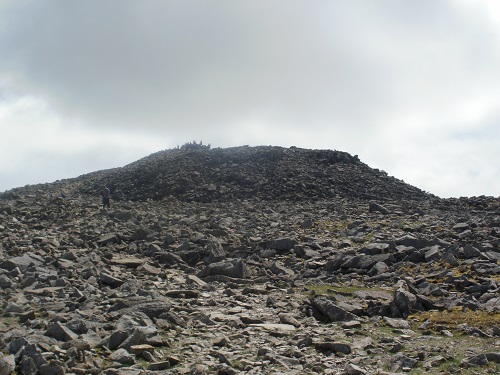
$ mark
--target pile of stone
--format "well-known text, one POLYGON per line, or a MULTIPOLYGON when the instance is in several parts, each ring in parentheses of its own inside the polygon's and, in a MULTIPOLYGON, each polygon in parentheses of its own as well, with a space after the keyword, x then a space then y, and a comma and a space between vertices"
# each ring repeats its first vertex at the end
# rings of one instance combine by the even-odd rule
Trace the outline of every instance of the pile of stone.
MULTIPOLYGON (((122 170, 103 171, 74 180, 22 188, 4 194, 0 204, 0 291, 2 306, 0 321, 0 375, 7 374, 315 374, 384 374, 418 371, 433 374, 470 370, 494 373, 500 371, 500 198, 482 197, 442 200, 395 181, 384 189, 379 181, 372 190, 379 199, 354 195, 323 199, 319 193, 311 200, 299 190, 298 199, 279 199, 282 193, 260 189, 261 193, 239 199, 233 190, 230 199, 209 201, 196 189, 158 200, 136 201, 112 198, 111 209, 101 210, 99 196, 90 196, 85 189, 106 180, 106 176, 127 174, 122 170), (408 199, 390 199, 381 192, 408 193, 408 199), (56 192, 65 185, 65 198, 56 192), (273 199, 262 199, 271 193, 273 199)), ((334 151, 322 154, 324 170, 336 166, 364 168, 356 159, 334 151)), ((238 148, 231 161, 222 158, 219 165, 235 163, 241 153, 249 161, 246 148, 238 148)), ((287 158, 281 154, 265 157, 273 162, 287 158)), ((146 160, 162 160, 162 153, 146 160)), ((206 173, 206 165, 200 165, 199 174, 206 173)), ((132 190, 139 193, 142 188, 137 183, 132 190)), ((250 169, 250 161, 239 162, 250 169)), ((156 166, 138 168, 153 171, 156 166)), ((306 151, 289 149, 302 155, 306 151)))

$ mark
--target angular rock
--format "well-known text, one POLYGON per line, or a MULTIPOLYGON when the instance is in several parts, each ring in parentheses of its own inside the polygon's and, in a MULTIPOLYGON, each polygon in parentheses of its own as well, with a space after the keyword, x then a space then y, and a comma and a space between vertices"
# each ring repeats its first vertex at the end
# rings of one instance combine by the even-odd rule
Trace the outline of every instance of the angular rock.
MULTIPOLYGON (((485 351, 498 335, 494 319, 481 321, 481 328, 425 321, 412 335, 405 320, 389 321, 423 310, 449 309, 460 318, 471 310, 479 314, 500 312, 497 276, 500 272, 500 198, 486 197, 440 199, 360 163, 358 159, 342 152, 269 147, 202 150, 167 150, 122 168, 99 172, 51 184, 30 186, 0 195, 0 274, 7 288, 0 288, 4 316, 0 321, 0 353, 14 354, 19 374, 62 371, 77 375, 126 375, 155 372, 225 374, 266 372, 279 374, 326 373, 382 373, 394 358, 393 371, 409 371, 414 360, 423 372, 437 370, 446 351, 446 362, 461 357, 464 350, 454 332, 458 330, 474 338, 467 341, 467 355, 483 353, 492 372, 496 354, 485 351), (306 297, 323 299, 359 319, 336 324, 306 297), (112 183, 113 210, 100 211, 95 187, 112 183), (57 322, 78 336, 78 340, 60 341, 43 334, 57 322), (108 357, 123 344, 138 357, 139 364, 115 362, 108 357), (366 212, 370 201, 382 204, 389 213, 366 212), (350 341, 351 355, 333 346, 337 339, 350 341), (236 262, 242 261, 247 269, 235 276, 236 262), (324 344, 323 349, 310 351, 315 343, 324 344), (467 226, 452 229, 457 222, 467 226), (340 292, 352 287, 357 292, 340 292), (106 277, 117 279, 106 284, 106 277), (399 327, 388 331, 383 326, 399 327)), ((482 363, 482 356, 470 362, 482 363)))
POLYGON ((0 354, 0 375, 11 375, 12 371, 13 373, 15 369, 15 356, 11 354, 3 357, 2 358, 0 354))
POLYGON ((271 248, 275 250, 285 252, 283 251, 288 251, 292 250, 297 243, 295 239, 286 237, 282 238, 279 238, 274 240, 270 245, 271 248))
POLYGON ((218 275, 227 276, 233 278, 239 278, 244 279, 248 277, 249 272, 247 267, 245 263, 242 259, 238 259, 240 260, 232 261, 228 260, 220 262, 210 264, 201 272, 197 276, 201 277, 201 278, 209 276, 218 275))
POLYGON ((321 314, 325 316, 331 321, 346 321, 355 320, 359 317, 339 307, 333 302, 325 298, 319 297, 320 298, 315 298, 310 301, 311 305, 318 309, 321 314))
POLYGON ((388 215, 389 213, 388 209, 384 207, 384 206, 372 201, 372 202, 369 203, 369 212, 372 213, 377 212, 381 213, 385 215, 388 215))
POLYGON ((391 370, 396 371, 400 370, 407 371, 411 370, 412 369, 417 366, 418 362, 418 361, 405 355, 402 353, 398 353, 391 358, 391 370))
POLYGON ((354 364, 348 364, 345 369, 345 374, 348 375, 364 375, 368 373, 360 367, 354 364))
POLYGON ((152 363, 148 366, 148 370, 153 371, 162 371, 170 368, 171 366, 170 362, 168 361, 162 361, 158 362, 152 363))
POLYGON ((66 374, 66 369, 65 364, 59 361, 51 361, 51 362, 44 364, 39 367, 38 371, 40 375, 62 375, 66 374))
POLYGON ((96 240, 97 244, 102 245, 100 246, 111 244, 120 242, 119 241, 119 235, 116 233, 111 233, 102 236, 98 239, 96 240))
POLYGON ((145 344, 147 343, 147 337, 145 333, 141 330, 137 329, 129 336, 118 346, 120 349, 124 349, 129 350, 131 346, 145 344))
POLYGON ((410 315, 411 311, 415 309, 417 302, 416 296, 408 291, 398 288, 394 293, 394 298, 392 304, 395 309, 393 309, 393 317, 399 318, 400 317, 405 318, 410 315))
POLYGON ((36 375, 38 372, 35 362, 31 357, 24 356, 21 360, 19 364, 19 369, 21 374, 26 375, 36 375))
POLYGON ((135 355, 133 354, 127 353, 129 352, 125 349, 121 348, 117 350, 110 354, 109 359, 115 362, 117 362, 123 364, 134 364, 135 362, 135 355))
POLYGON ((217 238, 213 237, 209 240, 207 248, 208 252, 207 256, 205 258, 205 262, 208 264, 219 262, 225 259, 226 257, 226 253, 221 243, 217 238))
POLYGON ((106 273, 102 273, 100 277, 100 281, 102 284, 110 286, 112 288, 117 288, 121 286, 125 281, 118 278, 112 275, 106 273))
POLYGON ((5 289, 10 288, 13 284, 11 279, 6 275, 0 275, 0 288, 5 289))
POLYGON ((72 340, 76 340, 78 337, 78 335, 65 326, 63 325, 59 322, 56 322, 50 326, 45 333, 46 336, 49 336, 54 338, 59 341, 64 341, 64 342, 72 340))
POLYGON ((43 259, 35 254, 31 253, 26 253, 21 256, 8 259, 0 262, 0 269, 4 269, 8 271, 13 271, 16 267, 23 271, 24 271, 30 266, 41 266, 43 263, 43 259))
POLYGON ((384 322, 390 327, 400 329, 410 329, 411 327, 408 321, 407 321, 403 319, 398 319, 386 317, 384 317, 384 322))
POLYGON ((316 349, 326 352, 337 353, 350 354, 352 351, 350 344, 338 342, 334 342, 326 341, 324 342, 320 342, 315 344, 316 349))
POLYGON ((425 252, 425 260, 426 262, 437 261, 441 258, 440 250, 439 246, 436 245, 431 247, 425 252))

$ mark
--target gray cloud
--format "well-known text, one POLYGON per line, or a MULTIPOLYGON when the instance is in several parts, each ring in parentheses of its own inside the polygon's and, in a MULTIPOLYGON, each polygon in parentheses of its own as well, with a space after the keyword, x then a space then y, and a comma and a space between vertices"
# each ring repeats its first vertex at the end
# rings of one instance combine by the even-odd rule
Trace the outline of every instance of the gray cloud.
POLYGON ((461 1, 439 1, 425 0, 416 2, 351 0, 323 1, 158 1, 60 1, 10 0, 0 7, 0 80, 9 91, 43 98, 61 118, 77 119, 89 128, 115 128, 123 132, 140 129, 167 137, 173 144, 200 138, 222 145, 254 143, 296 144, 300 146, 338 148, 365 156, 367 162, 391 164, 410 150, 418 139, 407 135, 418 132, 422 146, 437 128, 441 137, 451 137, 455 134, 480 131, 480 119, 500 97, 500 64, 499 28, 491 21, 486 21, 488 9, 461 1))
POLYGON ((269 2, 265 1, 247 2, 219 1, 215 2, 121 2, 99 1, 73 2, 45 1, 19 2, 15 1, 2 42, 4 66, 19 77, 30 91, 41 94, 66 113, 121 126, 176 126, 180 123, 191 125, 228 125, 233 121, 259 112, 264 115, 281 117, 283 121, 332 118, 353 125, 398 103, 405 92, 418 101, 420 95, 428 95, 434 79, 455 80, 454 68, 462 75, 465 68, 455 66, 469 56, 470 45, 460 46, 457 51, 440 50, 451 40, 459 44, 461 21, 444 2, 402 3, 391 1, 376 5, 372 2, 319 2, 313 6, 308 2, 269 2))

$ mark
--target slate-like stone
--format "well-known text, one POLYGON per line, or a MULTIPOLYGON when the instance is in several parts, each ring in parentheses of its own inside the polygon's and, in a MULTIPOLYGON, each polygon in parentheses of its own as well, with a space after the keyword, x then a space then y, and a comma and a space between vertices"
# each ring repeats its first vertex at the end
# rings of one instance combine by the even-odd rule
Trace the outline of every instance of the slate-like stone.
POLYGON ((400 288, 395 291, 394 294, 393 304, 399 313, 399 314, 393 317, 399 317, 406 318, 412 311, 416 306, 417 300, 416 296, 409 292, 400 288))
POLYGON ((100 277, 100 281, 102 284, 110 286, 112 288, 117 288, 121 286, 125 281, 112 275, 106 273, 102 273, 100 277))
POLYGON ((59 341, 64 341, 64 342, 72 340, 76 340, 78 337, 78 335, 70 330, 70 329, 63 325, 59 322, 56 322, 50 326, 45 333, 45 335, 52 337, 58 340, 59 341))
POLYGON ((141 330, 140 329, 136 329, 132 334, 132 335, 128 336, 119 346, 119 348, 121 348, 129 350, 131 346, 145 344, 147 343, 147 337, 145 333, 141 330))
POLYGON ((417 366, 418 362, 418 361, 405 355, 402 353, 398 353, 392 357, 391 360, 391 369, 394 371, 402 370, 404 371, 408 371, 417 366))
POLYGON ((221 243, 217 238, 213 237, 208 241, 207 247, 208 253, 204 260, 208 264, 219 262, 225 259, 226 257, 226 252, 223 247, 221 243))
POLYGON ((12 281, 8 276, 3 274, 4 275, 0 275, 0 288, 6 289, 9 288, 13 285, 12 281))
POLYGON ((279 251, 287 251, 292 250, 297 243, 295 239, 294 238, 282 237, 284 238, 279 238, 272 241, 270 245, 272 249, 279 251))
POLYGON ((441 258, 441 255, 439 246, 436 245, 429 248, 425 251, 425 260, 426 262, 437 261, 441 258))
POLYGON ((233 278, 239 278, 244 279, 248 277, 249 272, 247 266, 243 260, 240 259, 235 261, 231 261, 227 260, 219 262, 209 264, 203 271, 197 275, 202 278, 209 276, 218 275, 227 276, 233 278))
POLYGON ((158 362, 152 363, 148 366, 148 370, 153 371, 162 371, 170 368, 171 366, 170 362, 168 361, 162 361, 158 362))
POLYGON ((13 373, 15 369, 15 356, 13 354, 1 357, 1 354, 0 357, 0 375, 11 375, 12 371, 13 373))
POLYGON ((102 245, 100 246, 105 245, 116 243, 120 242, 119 241, 119 235, 116 233, 111 233, 103 235, 96 240, 97 244, 102 245))
POLYGON ((41 266, 43 263, 43 259, 36 255, 32 253, 26 253, 21 256, 10 258, 1 262, 0 263, 0 269, 4 269, 8 271, 13 271, 16 267, 23 271, 29 268, 28 267, 32 265, 37 266, 41 266))
POLYGON ((19 369, 21 374, 26 375, 36 375, 38 372, 35 362, 32 357, 25 356, 24 355, 19 364, 19 369))
POLYGON ((356 320, 358 317, 355 315, 338 306, 333 302, 325 298, 319 297, 320 298, 315 298, 310 301, 312 306, 318 309, 321 314, 325 316, 331 321, 345 321, 356 320))
POLYGON ((389 214, 389 210, 385 207, 382 205, 372 201, 372 202, 369 203, 369 212, 372 213, 376 212, 381 213, 385 215, 387 215, 389 214))
POLYGON ((59 361, 49 361, 51 362, 41 365, 38 369, 38 371, 40 375, 62 375, 66 374, 66 369, 65 364, 59 361))
POLYGON ((351 345, 347 343, 335 342, 326 341, 324 342, 319 342, 315 344, 316 349, 327 352, 337 353, 350 354, 352 351, 351 345))
POLYGON ((135 356, 134 354, 130 354, 126 349, 122 348, 120 348, 110 354, 109 359, 115 362, 117 362, 123 364, 134 364, 135 362, 135 356))

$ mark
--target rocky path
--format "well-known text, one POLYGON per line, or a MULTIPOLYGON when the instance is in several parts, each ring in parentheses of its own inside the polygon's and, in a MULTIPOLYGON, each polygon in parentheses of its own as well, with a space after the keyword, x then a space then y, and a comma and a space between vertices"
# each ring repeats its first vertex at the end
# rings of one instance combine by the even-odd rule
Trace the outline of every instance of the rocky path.
POLYGON ((112 202, 112 209, 101 211, 98 200, 85 197, 55 198, 45 194, 19 196, 0 201, 0 292, 2 303, 0 326, 0 374, 277 374, 498 373, 500 369, 500 200, 486 197, 456 200, 372 202, 342 199, 309 202, 265 201, 255 198, 230 202, 184 203, 173 198, 143 202, 112 202))

